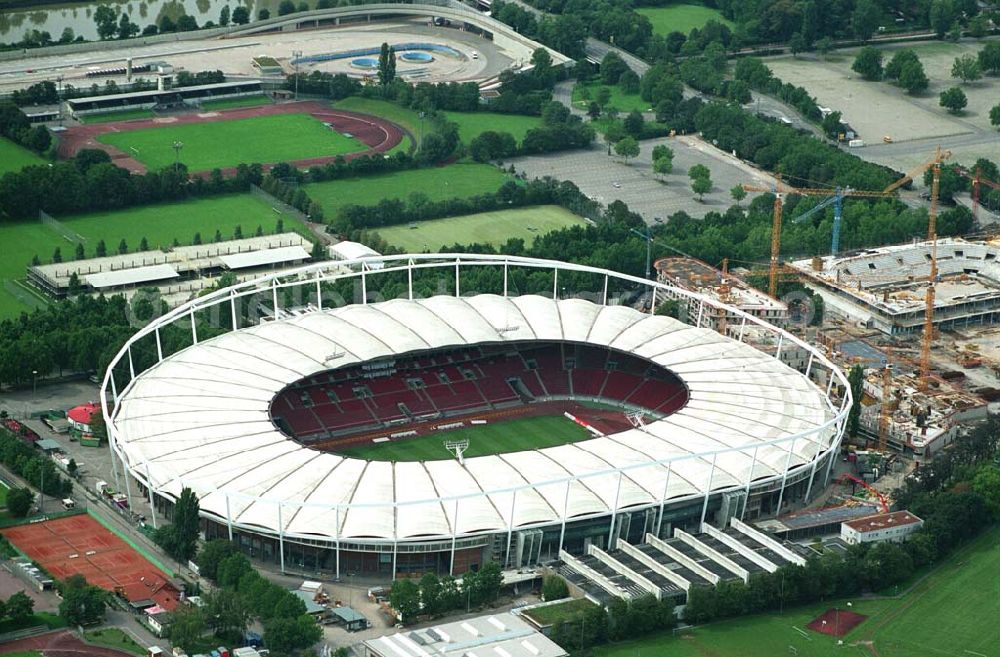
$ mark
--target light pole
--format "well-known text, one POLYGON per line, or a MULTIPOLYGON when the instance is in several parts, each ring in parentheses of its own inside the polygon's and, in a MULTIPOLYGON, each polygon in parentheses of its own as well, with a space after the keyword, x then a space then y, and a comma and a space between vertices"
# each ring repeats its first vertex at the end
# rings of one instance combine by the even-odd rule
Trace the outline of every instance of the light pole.
POLYGON ((179 166, 179 156, 180 152, 184 145, 181 141, 173 141, 172 147, 175 151, 175 164, 179 166))
POLYGON ((292 52, 294 69, 295 80, 294 91, 294 97, 296 101, 298 98, 298 92, 299 74, 298 61, 302 54, 302 50, 296 50, 292 52))
POLYGON ((32 404, 34 405, 36 401, 37 381, 37 377, 38 371, 33 369, 32 374, 32 404))

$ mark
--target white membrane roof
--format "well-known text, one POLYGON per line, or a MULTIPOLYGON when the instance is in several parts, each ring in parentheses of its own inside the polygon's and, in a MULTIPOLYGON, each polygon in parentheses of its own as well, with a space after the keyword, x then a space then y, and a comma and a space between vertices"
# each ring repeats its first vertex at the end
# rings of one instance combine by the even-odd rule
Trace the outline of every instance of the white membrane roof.
POLYGON ((620 306, 600 306, 584 300, 482 295, 393 301, 314 312, 226 334, 179 351, 138 376, 122 396, 114 420, 117 442, 134 473, 174 496, 186 485, 199 494, 202 510, 263 531, 332 539, 420 540, 531 525, 596 514, 659 503, 665 489, 668 501, 775 476, 814 460, 834 436, 832 428, 774 446, 765 443, 815 429, 834 417, 822 392, 805 377, 769 355, 714 332, 620 306), (270 420, 269 403, 285 386, 329 368, 324 361, 331 353, 342 352, 336 367, 412 351, 536 339, 567 339, 634 353, 673 371, 688 387, 690 399, 682 410, 637 429, 552 448, 466 459, 464 467, 453 461, 417 463, 370 462, 312 450, 284 436, 270 420), (744 449, 714 456, 696 455, 731 447, 744 449))

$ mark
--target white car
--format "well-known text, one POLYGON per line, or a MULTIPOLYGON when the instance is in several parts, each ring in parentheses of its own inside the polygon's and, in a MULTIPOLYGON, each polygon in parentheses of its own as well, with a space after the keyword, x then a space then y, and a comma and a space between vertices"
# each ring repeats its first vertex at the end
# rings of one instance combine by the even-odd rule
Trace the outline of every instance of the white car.
POLYGON ((473 50, 470 54, 470 55, 473 60, 477 60, 479 57, 479 56, 478 52, 474 51, 473 50))

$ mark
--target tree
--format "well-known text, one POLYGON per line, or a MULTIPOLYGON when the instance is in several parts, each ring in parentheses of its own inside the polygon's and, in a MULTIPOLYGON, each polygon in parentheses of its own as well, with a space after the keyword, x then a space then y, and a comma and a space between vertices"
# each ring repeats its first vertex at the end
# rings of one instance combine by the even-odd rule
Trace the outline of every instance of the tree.
POLYGON ((978 59, 982 70, 990 73, 994 75, 1000 74, 1000 41, 989 41, 978 54, 978 59))
POLYGON ((989 114, 991 125, 995 126, 1000 128, 1000 103, 991 108, 989 114))
POLYGON ((237 25, 244 25, 249 23, 250 17, 249 11, 246 7, 241 5, 235 8, 232 12, 231 21, 237 25))
POLYGON ((177 529, 178 551, 177 556, 179 561, 187 561, 193 559, 197 550, 197 543, 200 527, 200 508, 198 498, 190 488, 183 488, 173 511, 172 523, 177 529))
POLYGON ((197 558, 197 562, 200 574, 204 577, 216 582, 219 565, 224 559, 237 552, 235 544, 225 539, 215 539, 205 543, 197 558))
POLYGON ((74 575, 65 580, 62 587, 62 600, 59 605, 59 614, 70 626, 82 626, 95 624, 104 621, 107 597, 107 592, 98 587, 89 585, 84 577, 79 575, 74 575))
POLYGON ((208 624, 219 638, 231 642, 238 642, 242 640, 250 621, 250 615, 247 602, 236 590, 219 588, 209 592, 205 596, 205 614, 208 624))
POLYGON ((794 56, 809 49, 809 45, 801 32, 795 32, 789 41, 789 49, 794 56))
POLYGON ((706 178, 710 177, 710 171, 705 165, 699 164, 691 166, 688 172, 689 177, 693 180, 700 178, 706 178))
POLYGON ((322 629, 311 616, 304 614, 291 618, 274 618, 264 624, 263 640, 270 650, 283 654, 289 654, 310 647, 321 639, 323 635, 322 629))
POLYGON ((67 472, 71 478, 76 478, 78 473, 78 465, 74 458, 71 458, 67 465, 67 472))
POLYGON ((602 110, 607 106, 610 101, 612 95, 611 90, 607 87, 601 86, 596 93, 595 101, 602 110))
POLYGON ((389 597, 390 606, 398 612, 401 617, 401 621, 405 624, 410 623, 419 612, 420 608, 420 593, 417 584, 411 580, 407 579, 394 581, 389 597))
POLYGON ((942 92, 939 97, 939 102, 941 106, 946 108, 951 114, 960 114, 967 104, 967 98, 965 93, 958 87, 953 87, 942 92))
POLYGON ((851 18, 851 24, 852 30, 855 36, 862 41, 868 41, 877 29, 881 15, 881 12, 874 0, 858 0, 851 18))
POLYGON ((625 117, 623 124, 624 130, 631 136, 637 139, 641 137, 644 127, 644 119, 641 113, 636 110, 634 110, 625 117))
POLYGON ((195 654, 201 642, 201 638, 207 628, 205 613, 201 608, 189 605, 182 605, 173 612, 169 633, 171 643, 182 648, 189 654, 195 654))
POLYGON ((557 575, 552 575, 544 578, 541 591, 543 600, 547 602, 554 600, 558 600, 569 596, 568 586, 563 578, 557 575))
POLYGON ((924 71, 923 65, 918 61, 912 61, 903 65, 899 78, 899 82, 902 87, 906 89, 908 93, 913 94, 927 89, 929 82, 924 71))
POLYGON ((821 122, 821 126, 825 134, 831 138, 836 139, 840 131, 842 114, 838 111, 832 111, 825 116, 821 122))
POLYGON ((277 13, 279 17, 291 14, 296 12, 296 7, 292 0, 282 0, 279 4, 277 13))
POLYGON ((984 499, 992 514, 994 519, 1000 519, 1000 468, 994 465, 983 465, 976 473, 972 480, 971 484, 972 490, 981 495, 984 499))
POLYGON ((74 260, 80 260, 85 259, 85 250, 82 242, 76 244, 74 251, 74 260))
POLYGON ((267 8, 263 8, 258 11, 258 20, 268 20, 270 17, 270 12, 267 8))
POLYGON ((820 39, 816 42, 816 48, 821 55, 825 56, 831 52, 834 48, 834 43, 832 39, 828 36, 820 39))
POLYGON ((904 65, 909 62, 920 61, 913 50, 905 49, 896 52, 885 66, 884 71, 884 76, 886 79, 898 81, 904 65))
POLYGON ((127 39, 132 37, 139 33, 140 28, 137 24, 130 21, 127 13, 122 12, 119 23, 118 24, 117 35, 119 39, 127 39))
POLYGON ((102 239, 98 241, 95 247, 95 257, 107 257, 107 247, 105 241, 102 239))
POLYGON ((395 80, 396 66, 395 50, 391 48, 387 42, 383 42, 380 53, 378 67, 378 75, 380 84, 383 88, 387 86, 395 80))
POLYGON ((15 623, 20 623, 25 621, 33 615, 34 609, 34 600, 22 591, 17 591, 8 598, 5 605, 6 616, 15 623))
POLYGON ((874 47, 870 46, 866 46, 857 54, 851 69, 861 75, 863 79, 871 81, 880 80, 883 74, 883 55, 881 51, 874 47))
POLYGON ((712 182, 709 176, 694 178, 691 184, 692 191, 699 195, 699 201, 703 201, 704 194, 710 192, 712 187, 712 182))
POLYGON ((100 5, 94 12, 94 18, 99 38, 103 40, 110 39, 114 37, 118 29, 117 20, 117 11, 106 5, 100 5))
POLYGON ((968 54, 955 58, 951 71, 951 76, 961 80, 965 83, 971 82, 982 78, 982 69, 979 60, 976 55, 968 54))
POLYGON ((640 148, 636 139, 630 136, 629 137, 625 137, 617 142, 614 147, 615 152, 627 162, 628 158, 638 156, 640 152, 640 148))
POLYGON ((7 501, 7 508, 10 515, 16 518, 22 518, 27 516, 34 501, 34 494, 28 487, 15 487, 8 492, 7 501))
POLYGON ((149 248, 147 237, 143 236, 140 241, 139 246, 139 251, 147 251, 149 248))
POLYGON ((190 15, 186 14, 179 17, 177 21, 177 27, 178 31, 194 31, 198 29, 198 25, 196 19, 190 15))
POLYGON ((747 195, 746 190, 740 185, 735 185, 730 191, 731 196, 738 206, 741 202, 747 195))
POLYGON ((852 436, 857 436, 860 425, 860 414, 862 403, 864 375, 864 371, 861 365, 855 364, 849 372, 848 380, 852 393, 852 406, 848 416, 848 423, 847 427, 848 435, 852 436))
POLYGON ((118 248, 118 254, 123 255, 128 253, 128 248, 126 240, 122 238, 119 243, 118 248))
POLYGON ((52 257, 52 263, 58 264, 62 262, 63 258, 61 252, 61 247, 55 247, 52 257))
POLYGON ((624 60, 616 52, 610 51, 604 55, 600 64, 600 70, 601 82, 606 85, 613 85, 618 84, 621 77, 626 71, 630 70, 624 60))
POLYGON ((194 236, 193 235, 192 244, 195 245, 200 245, 204 242, 202 242, 202 237, 200 232, 196 232, 194 236))
POLYGON ((218 22, 221 27, 225 27, 229 25, 231 18, 231 11, 228 4, 224 5, 220 11, 219 20, 218 22))
POLYGON ((653 174, 660 176, 665 176, 670 174, 673 169, 673 163, 672 158, 666 157, 661 157, 653 160, 652 163, 653 174))
POLYGON ((929 16, 930 25, 938 38, 943 38, 955 22, 955 9, 953 0, 933 0, 930 7, 929 16))

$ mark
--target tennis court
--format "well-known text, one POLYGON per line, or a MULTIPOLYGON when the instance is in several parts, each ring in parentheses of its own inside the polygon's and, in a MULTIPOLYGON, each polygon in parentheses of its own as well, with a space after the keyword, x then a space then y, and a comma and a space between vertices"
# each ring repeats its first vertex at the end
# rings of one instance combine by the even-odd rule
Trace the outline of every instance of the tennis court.
POLYGON ((63 579, 75 574, 82 574, 89 583, 111 591, 118 591, 130 600, 150 599, 168 609, 177 605, 177 591, 170 583, 168 576, 91 516, 82 514, 52 520, 13 527, 0 531, 7 539, 56 578, 63 579))

